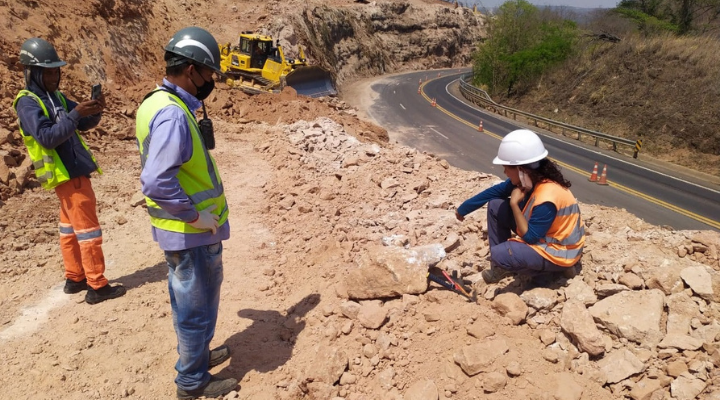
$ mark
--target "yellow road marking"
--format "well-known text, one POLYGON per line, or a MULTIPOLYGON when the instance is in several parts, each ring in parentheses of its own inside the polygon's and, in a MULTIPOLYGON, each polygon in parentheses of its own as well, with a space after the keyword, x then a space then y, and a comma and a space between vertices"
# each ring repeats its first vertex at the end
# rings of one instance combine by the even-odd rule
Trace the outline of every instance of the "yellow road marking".
MULTIPOLYGON (((718 229, 720 229, 720 222, 697 214, 685 209, 666 202, 607 179, 607 183, 612 187, 631 195, 645 200, 680 214, 718 229)), ((435 108, 457 121, 477 130, 477 126, 463 119, 440 106, 436 104, 435 108)), ((558 165, 583 175, 587 173, 583 170, 557 160, 553 159, 558 165)), ((427 83, 438 78, 436 78, 423 82, 420 86, 420 93, 431 105, 432 99, 426 95, 423 89, 427 83)), ((502 137, 483 128, 483 133, 501 141, 502 137)))

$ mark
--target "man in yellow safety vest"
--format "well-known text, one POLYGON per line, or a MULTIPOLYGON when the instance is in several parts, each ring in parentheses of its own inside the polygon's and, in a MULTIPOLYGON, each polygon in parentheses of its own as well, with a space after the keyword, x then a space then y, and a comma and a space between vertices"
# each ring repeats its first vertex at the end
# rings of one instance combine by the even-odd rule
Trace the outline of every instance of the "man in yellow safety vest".
POLYGON ((196 120, 195 111, 204 106, 203 102, 214 89, 213 75, 220 72, 220 56, 218 44, 212 35, 202 28, 188 27, 176 33, 165 48, 166 76, 161 85, 146 96, 137 112, 136 135, 142 163, 141 179, 142 191, 145 195, 154 238, 164 252, 169 267, 168 284, 174 324, 177 337, 179 358, 176 364, 177 398, 184 399, 202 397, 213 398, 227 394, 237 387, 238 381, 232 378, 220 378, 209 373, 210 369, 222 363, 230 357, 230 349, 224 345, 211 350, 209 346, 214 334, 220 297, 220 289, 223 278, 222 241, 229 238, 228 208, 219 171, 209 151, 215 144, 210 119, 196 120))
POLYGON ((92 172, 101 171, 79 132, 98 126, 105 103, 104 96, 76 104, 58 90, 61 77, 60 67, 66 65, 59 57, 54 47, 42 38, 30 38, 22 44, 19 59, 24 66, 25 88, 18 93, 13 105, 18 115, 20 132, 32 161, 36 176, 43 188, 55 191, 60 201, 60 245, 64 263, 66 279, 64 293, 72 294, 87 290, 85 298, 87 303, 93 304, 122 296, 127 292, 124 286, 110 286, 104 275, 105 263, 102 248, 102 234, 96 211, 96 198, 89 179, 92 172))

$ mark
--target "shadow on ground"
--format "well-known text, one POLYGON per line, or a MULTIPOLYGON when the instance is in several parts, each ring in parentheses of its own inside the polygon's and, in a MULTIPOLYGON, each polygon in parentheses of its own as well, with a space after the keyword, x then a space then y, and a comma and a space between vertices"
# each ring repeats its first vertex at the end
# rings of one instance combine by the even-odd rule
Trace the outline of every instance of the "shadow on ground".
POLYGON ((166 262, 161 262, 152 266, 136 271, 131 274, 127 275, 111 281, 113 283, 119 283, 129 289, 136 288, 148 283, 154 283, 167 280, 168 272, 168 267, 166 262))
POLYGON ((294 345, 297 337, 305 327, 304 316, 320 302, 320 294, 310 294, 284 312, 273 310, 263 310, 243 309, 238 312, 238 317, 252 320, 253 322, 250 326, 228 338, 225 344, 229 346, 232 354, 230 364, 219 373, 225 376, 230 376, 240 380, 250 371, 267 372, 272 371, 283 365, 291 358, 294 345))

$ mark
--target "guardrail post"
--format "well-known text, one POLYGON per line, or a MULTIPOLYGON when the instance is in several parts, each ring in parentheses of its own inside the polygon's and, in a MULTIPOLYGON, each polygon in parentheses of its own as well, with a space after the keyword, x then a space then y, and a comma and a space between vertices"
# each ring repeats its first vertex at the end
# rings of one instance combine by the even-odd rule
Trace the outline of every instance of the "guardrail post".
POLYGON ((613 151, 617 152, 617 142, 613 142, 613 151))
POLYGON ((595 147, 598 147, 599 145, 599 137, 596 137, 595 140, 595 147))
POLYGON ((642 140, 637 140, 635 144, 635 148, 633 158, 637 159, 638 158, 638 154, 641 149, 642 145, 642 140))

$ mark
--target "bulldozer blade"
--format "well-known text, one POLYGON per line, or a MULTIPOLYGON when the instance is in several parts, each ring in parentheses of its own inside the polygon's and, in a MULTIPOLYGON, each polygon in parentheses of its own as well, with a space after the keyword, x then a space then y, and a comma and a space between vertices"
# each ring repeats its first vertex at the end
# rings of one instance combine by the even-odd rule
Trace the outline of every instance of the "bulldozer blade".
POLYGON ((338 94, 334 86, 332 76, 328 71, 318 66, 297 67, 286 76, 286 85, 292 87, 300 95, 311 97, 334 96, 338 94))

